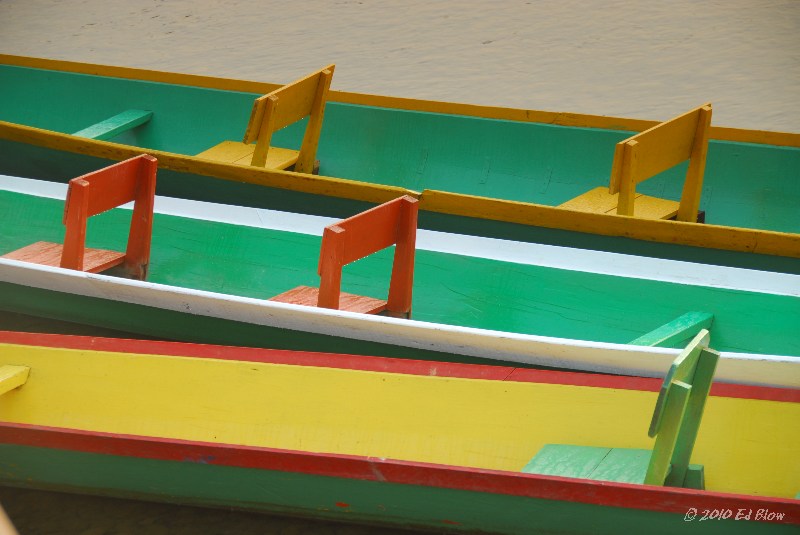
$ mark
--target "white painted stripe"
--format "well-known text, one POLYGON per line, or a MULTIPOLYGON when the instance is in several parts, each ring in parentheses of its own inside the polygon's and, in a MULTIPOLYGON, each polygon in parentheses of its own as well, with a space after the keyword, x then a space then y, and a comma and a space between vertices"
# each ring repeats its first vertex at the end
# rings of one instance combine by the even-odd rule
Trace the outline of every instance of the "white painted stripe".
MULTIPOLYGON (((495 331, 368 315, 280 303, 66 270, 0 258, 0 281, 42 289, 147 306, 189 314, 327 335, 488 359, 580 370, 653 377, 663 377, 679 350, 584 341, 495 331)), ((714 379, 724 382, 795 388, 800 388, 800 358, 768 355, 750 355, 724 351, 714 379)))
MULTIPOLYGON (((787 274, 652 258, 597 251, 586 250, 424 230, 418 230, 417 249, 521 264, 640 279, 646 279, 690 285, 740 290, 779 295, 800 296, 800 275, 787 274)), ((313 235, 322 235, 322 229, 337 219, 246 207, 232 208, 228 205, 157 196, 155 209, 158 213, 230 224, 313 235)), ((66 195, 66 184, 0 175, 0 189, 49 198, 64 199, 66 195)))

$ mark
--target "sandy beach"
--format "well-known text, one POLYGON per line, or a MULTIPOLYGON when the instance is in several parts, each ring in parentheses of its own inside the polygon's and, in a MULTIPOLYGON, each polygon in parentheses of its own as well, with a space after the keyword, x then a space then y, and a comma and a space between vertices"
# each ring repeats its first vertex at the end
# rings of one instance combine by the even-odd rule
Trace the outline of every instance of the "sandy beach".
POLYGON ((338 64, 332 88, 346 91, 554 111, 562 111, 663 120, 709 100, 714 104, 714 125, 794 132, 800 131, 800 2, 758 0, 642 2, 615 0, 601 2, 477 1, 309 0, 297 3, 184 0, 163 1, 83 0, 78 1, 32 0, 0 2, 0 50, 5 53, 284 83, 329 63, 338 64))

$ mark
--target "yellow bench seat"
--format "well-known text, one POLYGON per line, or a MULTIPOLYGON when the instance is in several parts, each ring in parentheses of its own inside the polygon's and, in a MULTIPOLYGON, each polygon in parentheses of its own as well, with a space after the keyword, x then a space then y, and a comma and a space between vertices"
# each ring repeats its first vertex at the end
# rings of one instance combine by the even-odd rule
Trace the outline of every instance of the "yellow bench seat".
MULTIPOLYGON (((608 187, 602 186, 593 189, 560 205, 558 207, 579 211, 597 213, 613 214, 617 213, 619 193, 610 194, 608 187)), ((680 202, 649 196, 636 192, 633 217, 650 219, 673 219, 679 211, 680 202)))
MULTIPOLYGON (((255 143, 250 144, 234 141, 224 141, 198 154, 197 157, 228 163, 244 165, 250 165, 256 147, 255 143)), ((266 162, 264 167, 270 169, 287 169, 293 166, 297 162, 299 155, 299 151, 271 146, 267 154, 266 162)))

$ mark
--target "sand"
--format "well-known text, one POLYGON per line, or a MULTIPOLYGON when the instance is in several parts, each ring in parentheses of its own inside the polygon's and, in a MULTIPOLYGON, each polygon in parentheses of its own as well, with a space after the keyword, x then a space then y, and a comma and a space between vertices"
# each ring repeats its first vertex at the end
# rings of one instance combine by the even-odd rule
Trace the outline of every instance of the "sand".
POLYGON ((0 51, 5 53, 285 83, 328 63, 338 64, 332 88, 356 92, 554 111, 564 111, 663 120, 709 100, 714 104, 714 125, 794 132, 800 131, 800 1, 741 0, 694 2, 689 0, 659 1, 465 1, 309 0, 303 2, 178 0, 172 1, 85 0, 79 1, 23 0, 0 2, 0 51))

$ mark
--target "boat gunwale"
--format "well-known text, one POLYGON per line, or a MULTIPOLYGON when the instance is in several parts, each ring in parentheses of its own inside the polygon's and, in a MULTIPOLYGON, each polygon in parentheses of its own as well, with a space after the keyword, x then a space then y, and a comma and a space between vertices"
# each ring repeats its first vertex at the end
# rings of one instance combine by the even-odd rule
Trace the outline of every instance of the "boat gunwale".
POLYGON ((157 158, 159 168, 286 190, 380 204, 407 194, 420 200, 420 210, 459 216, 570 231, 697 247, 800 258, 800 234, 767 230, 666 220, 636 219, 632 226, 630 217, 613 214, 597 214, 544 205, 426 189, 420 192, 404 188, 345 179, 217 162, 197 157, 105 141, 93 140, 0 120, 0 139, 95 157, 120 161, 147 153, 157 158))
MULTIPOLYGON (((640 132, 657 125, 660 121, 567 112, 557 112, 503 107, 378 95, 330 90, 328 100, 332 102, 404 110, 446 114, 574 127, 640 132)), ((161 83, 194 87, 262 94, 266 94, 281 86, 281 84, 147 69, 6 54, 0 54, 0 64, 4 65, 161 83)), ((785 132, 712 126, 708 138, 715 140, 792 147, 800 147, 800 134, 785 132)))
MULTIPOLYGON (((662 376, 680 350, 542 336, 362 314, 303 306, 150 282, 117 278, 108 275, 88 273, 0 258, 0 282, 57 293, 64 292, 81 297, 101 299, 125 305, 136 305, 254 325, 392 345, 481 358, 587 371, 656 377, 662 376)), ((800 357, 724 352, 715 376, 724 382, 765 385, 798 389, 800 375, 792 369, 800 367, 800 357)))
MULTIPOLYGON (((0 344, 20 345, 35 348, 47 348, 190 358, 239 361, 307 367, 320 367, 343 370, 374 372, 416 376, 546 384, 651 392, 659 392, 663 382, 661 378, 610 375, 558 370, 542 370, 481 364, 433 361, 298 350, 272 349, 186 342, 113 338, 97 336, 21 332, 0 330, 0 344)), ((800 403, 800 389, 713 382, 710 396, 755 400, 800 403)))
POLYGON ((246 446, 79 430, 27 424, 0 422, 0 443, 87 453, 165 461, 199 463, 238 468, 308 474, 308 475, 499 494, 538 499, 554 500, 620 508, 662 512, 683 515, 690 509, 756 509, 766 507, 785 506, 787 510, 782 519, 775 517, 763 521, 779 524, 800 524, 800 502, 788 498, 761 496, 589 480, 505 471, 342 454, 308 452, 255 446, 246 446))

